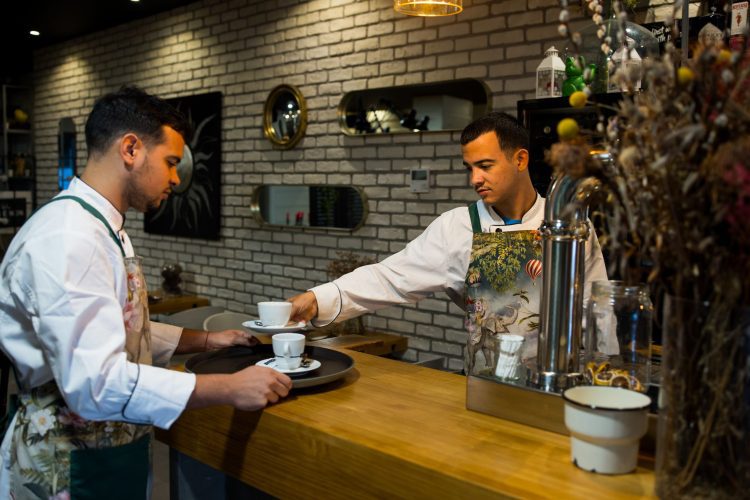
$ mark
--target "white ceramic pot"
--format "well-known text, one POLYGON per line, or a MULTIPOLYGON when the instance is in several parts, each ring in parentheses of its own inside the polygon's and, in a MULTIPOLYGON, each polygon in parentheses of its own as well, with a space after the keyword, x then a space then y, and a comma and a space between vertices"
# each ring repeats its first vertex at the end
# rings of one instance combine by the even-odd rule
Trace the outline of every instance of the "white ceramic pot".
POLYGON ((622 474, 630 472, 636 468, 639 442, 647 430, 647 411, 651 401, 647 395, 626 389, 606 386, 579 386, 567 390, 562 394, 565 401, 565 423, 571 434, 571 458, 574 464, 587 471, 608 474, 622 474))

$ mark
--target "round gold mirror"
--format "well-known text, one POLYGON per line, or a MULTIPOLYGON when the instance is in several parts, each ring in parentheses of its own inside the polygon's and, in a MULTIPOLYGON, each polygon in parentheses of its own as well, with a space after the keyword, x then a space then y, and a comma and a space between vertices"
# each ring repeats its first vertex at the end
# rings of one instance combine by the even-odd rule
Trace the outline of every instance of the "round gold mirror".
POLYGON ((274 144, 285 149, 291 148, 298 143, 305 133, 307 122, 307 110, 305 101, 302 95, 296 87, 289 85, 280 85, 272 90, 264 106, 264 135, 274 144))

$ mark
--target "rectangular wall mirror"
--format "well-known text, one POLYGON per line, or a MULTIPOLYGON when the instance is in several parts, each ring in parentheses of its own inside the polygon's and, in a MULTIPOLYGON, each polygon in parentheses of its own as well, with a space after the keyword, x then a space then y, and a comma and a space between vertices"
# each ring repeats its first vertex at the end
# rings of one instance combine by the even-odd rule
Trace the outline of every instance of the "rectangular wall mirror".
POLYGON ((461 130, 472 121, 490 111, 491 101, 489 89, 483 82, 475 79, 461 79, 453 81, 361 90, 349 92, 343 96, 338 108, 340 123, 343 132, 348 135, 427 132, 432 131, 461 130))
POLYGON ((254 216, 261 225, 288 227, 305 227, 355 231, 364 224, 368 213, 365 194, 360 188, 348 186, 262 185, 255 189, 251 208, 254 216))

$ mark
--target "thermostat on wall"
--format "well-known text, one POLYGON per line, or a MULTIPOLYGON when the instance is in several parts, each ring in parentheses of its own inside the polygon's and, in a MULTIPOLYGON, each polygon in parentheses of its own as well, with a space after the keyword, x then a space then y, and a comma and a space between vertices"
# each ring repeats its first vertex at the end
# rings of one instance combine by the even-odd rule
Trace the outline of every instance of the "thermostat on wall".
POLYGON ((429 169, 419 168, 415 169, 410 169, 410 176, 411 179, 410 184, 410 191, 416 193, 425 193, 429 192, 430 188, 430 173, 429 169))

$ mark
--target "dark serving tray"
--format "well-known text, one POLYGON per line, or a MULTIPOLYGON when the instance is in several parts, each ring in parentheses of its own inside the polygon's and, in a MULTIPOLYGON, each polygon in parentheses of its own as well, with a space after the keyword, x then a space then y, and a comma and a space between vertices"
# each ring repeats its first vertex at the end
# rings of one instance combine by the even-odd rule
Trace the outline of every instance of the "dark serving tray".
MULTIPOLYGON (((184 364, 187 371, 197 374, 233 373, 255 364, 259 361, 275 356, 271 345, 259 345, 251 347, 238 346, 202 353, 192 357, 184 364)), ((316 346, 305 346, 305 352, 311 358, 321 362, 321 367, 308 373, 297 375, 292 378, 293 389, 297 389, 316 386, 332 382, 345 376, 354 366, 354 360, 347 355, 338 351, 316 346)))

